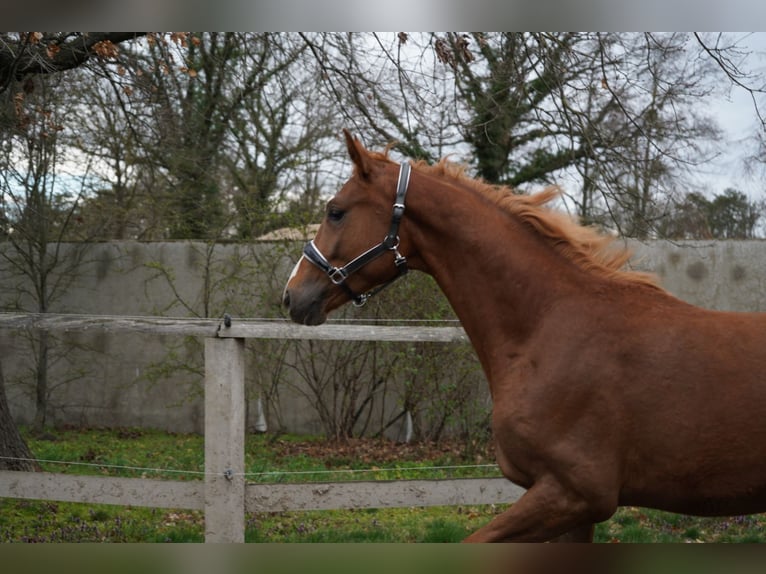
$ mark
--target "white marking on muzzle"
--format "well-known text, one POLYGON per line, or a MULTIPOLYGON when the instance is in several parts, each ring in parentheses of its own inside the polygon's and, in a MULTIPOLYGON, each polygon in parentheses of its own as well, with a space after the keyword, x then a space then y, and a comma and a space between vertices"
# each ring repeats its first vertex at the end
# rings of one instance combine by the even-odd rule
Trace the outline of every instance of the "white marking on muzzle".
POLYGON ((283 301, 286 295, 288 286, 291 280, 297 275, 298 269, 301 263, 305 259, 302 255, 295 265, 290 274, 284 288, 283 293, 283 301))

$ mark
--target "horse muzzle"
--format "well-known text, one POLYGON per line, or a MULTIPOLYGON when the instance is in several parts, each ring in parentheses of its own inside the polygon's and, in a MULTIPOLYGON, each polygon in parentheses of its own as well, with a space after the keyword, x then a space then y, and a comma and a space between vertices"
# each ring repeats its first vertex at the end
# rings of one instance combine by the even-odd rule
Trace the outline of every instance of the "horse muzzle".
POLYGON ((303 285, 298 288, 291 288, 288 284, 283 294, 283 305, 288 309, 291 320, 294 322, 305 325, 314 326, 319 325, 325 322, 327 318, 327 312, 325 311, 326 293, 326 289, 320 285, 303 285))

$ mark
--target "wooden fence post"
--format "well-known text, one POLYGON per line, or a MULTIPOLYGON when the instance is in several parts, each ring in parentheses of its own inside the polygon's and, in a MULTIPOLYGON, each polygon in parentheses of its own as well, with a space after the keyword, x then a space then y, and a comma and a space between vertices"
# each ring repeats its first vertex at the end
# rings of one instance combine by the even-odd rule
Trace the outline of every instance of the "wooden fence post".
POLYGON ((245 520, 245 479, 244 475, 245 401, 244 339, 238 338, 227 339, 205 338, 205 437, 205 542, 244 542, 245 520))

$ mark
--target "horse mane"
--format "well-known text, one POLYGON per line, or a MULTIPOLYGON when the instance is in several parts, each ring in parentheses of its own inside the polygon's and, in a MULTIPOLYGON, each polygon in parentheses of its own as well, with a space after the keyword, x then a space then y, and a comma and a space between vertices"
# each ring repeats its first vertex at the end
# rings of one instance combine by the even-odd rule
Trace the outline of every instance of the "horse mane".
MULTIPOLYGON (((413 162, 414 167, 422 172, 451 179, 481 194, 499 207, 517 218, 547 240, 550 245, 563 256, 583 269, 604 277, 624 280, 660 289, 657 276, 653 274, 624 269, 633 252, 612 237, 601 233, 593 227, 583 226, 568 214, 550 209, 549 203, 560 196, 560 190, 555 187, 549 187, 540 192, 530 195, 513 193, 509 187, 488 184, 480 179, 472 178, 465 173, 465 167, 444 159, 432 165, 422 161, 413 162)), ((388 148, 384 154, 375 153, 374 157, 387 159, 388 148)))

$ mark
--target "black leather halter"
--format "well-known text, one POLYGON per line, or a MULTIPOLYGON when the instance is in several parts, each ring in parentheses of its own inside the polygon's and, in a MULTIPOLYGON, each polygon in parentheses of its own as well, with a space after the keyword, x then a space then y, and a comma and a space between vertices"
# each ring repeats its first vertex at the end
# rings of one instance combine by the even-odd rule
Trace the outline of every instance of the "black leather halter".
POLYGON ((410 174, 410 163, 402 162, 400 166, 397 188, 390 228, 384 240, 341 267, 332 266, 318 248, 313 239, 304 246, 303 253, 306 259, 323 271, 333 283, 345 289, 356 306, 363 306, 369 298, 377 293, 407 272, 406 258, 400 254, 398 250, 399 242, 398 229, 405 210, 405 200, 410 174), (394 263, 398 271, 397 277, 363 294, 355 294, 345 281, 352 274, 387 252, 393 252, 395 257, 394 263))

